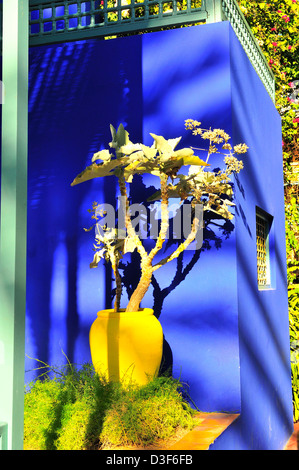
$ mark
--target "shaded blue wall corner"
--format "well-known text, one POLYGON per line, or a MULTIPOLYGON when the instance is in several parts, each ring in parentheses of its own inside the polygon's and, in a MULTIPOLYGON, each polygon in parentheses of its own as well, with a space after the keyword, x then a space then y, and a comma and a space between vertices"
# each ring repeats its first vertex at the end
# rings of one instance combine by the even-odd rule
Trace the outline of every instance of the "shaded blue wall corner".
POLYGON ((241 416, 216 442, 211 449, 247 449, 252 450, 283 449, 293 430, 292 388, 291 379, 286 260, 284 198, 283 187, 283 171, 281 121, 274 104, 243 50, 231 28, 231 62, 233 133, 235 141, 244 142, 249 146, 249 153, 243 158, 244 168, 236 182, 236 197, 237 211, 236 226, 239 329, 240 372, 241 390, 241 416), (256 228, 256 208, 263 210, 273 218, 269 233, 271 248, 270 262, 271 280, 271 288, 259 291, 257 283, 256 228))

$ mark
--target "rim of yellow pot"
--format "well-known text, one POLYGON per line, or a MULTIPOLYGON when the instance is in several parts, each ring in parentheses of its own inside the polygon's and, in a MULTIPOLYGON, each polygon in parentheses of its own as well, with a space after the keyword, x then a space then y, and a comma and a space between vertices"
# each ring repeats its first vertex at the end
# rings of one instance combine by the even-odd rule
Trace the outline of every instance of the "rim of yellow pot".
POLYGON ((123 317, 127 318, 129 317, 138 315, 139 316, 149 316, 154 314, 153 309, 147 308, 143 308, 145 309, 139 309, 139 311, 135 312, 126 312, 126 309, 120 309, 120 311, 115 313, 114 309, 107 309, 97 312, 97 316, 100 317, 118 318, 123 317))

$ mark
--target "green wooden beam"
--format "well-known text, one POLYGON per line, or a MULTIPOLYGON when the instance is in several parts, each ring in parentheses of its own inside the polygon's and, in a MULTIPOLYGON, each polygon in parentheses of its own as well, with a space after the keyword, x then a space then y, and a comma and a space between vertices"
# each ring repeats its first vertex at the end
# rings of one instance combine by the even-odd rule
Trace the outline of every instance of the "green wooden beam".
POLYGON ((18 450, 23 448, 24 386, 25 327, 26 279, 27 185, 28 96, 28 0, 3 0, 3 48, 2 52, 3 62, 2 78, 5 88, 5 102, 2 107, 1 187, 0 255, 0 420, 2 424, 2 429, 7 428, 6 446, 8 450, 18 450))

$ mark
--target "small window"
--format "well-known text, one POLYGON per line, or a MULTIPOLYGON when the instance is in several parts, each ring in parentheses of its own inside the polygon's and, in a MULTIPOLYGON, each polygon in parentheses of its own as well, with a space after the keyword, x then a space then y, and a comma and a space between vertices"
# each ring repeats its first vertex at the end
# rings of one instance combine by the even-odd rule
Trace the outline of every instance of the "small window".
POLYGON ((257 275, 258 285, 259 289, 264 289, 271 288, 271 273, 270 250, 270 228, 272 223, 273 217, 266 213, 260 209, 256 209, 256 237, 257 259, 257 275))

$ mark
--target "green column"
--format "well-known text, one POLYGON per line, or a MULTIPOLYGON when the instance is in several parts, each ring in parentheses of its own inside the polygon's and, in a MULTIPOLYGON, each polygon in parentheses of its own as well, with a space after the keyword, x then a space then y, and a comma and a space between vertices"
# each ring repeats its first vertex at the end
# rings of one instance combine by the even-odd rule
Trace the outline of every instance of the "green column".
POLYGON ((0 238, 0 422, 7 424, 7 435, 5 441, 5 447, 9 450, 18 450, 23 448, 24 385, 26 275, 27 173, 28 106, 28 0, 3 0, 3 71, 2 78, 5 89, 5 102, 2 106, 2 139, 1 162, 1 205, 0 238))
POLYGON ((223 21, 225 19, 224 16, 222 8, 222 0, 206 0, 206 6, 208 14, 208 17, 206 23, 214 23, 223 21))

